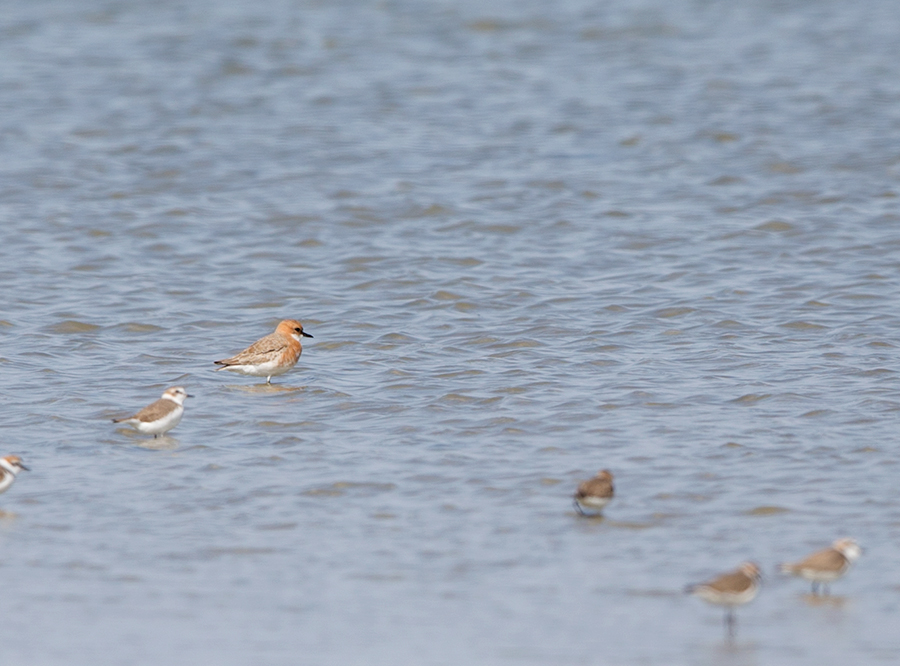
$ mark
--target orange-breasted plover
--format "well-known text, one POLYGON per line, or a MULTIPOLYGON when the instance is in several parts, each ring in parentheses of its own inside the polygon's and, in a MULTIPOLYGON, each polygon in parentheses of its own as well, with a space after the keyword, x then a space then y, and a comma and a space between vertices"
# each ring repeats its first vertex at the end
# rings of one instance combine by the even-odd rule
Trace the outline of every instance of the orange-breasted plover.
POLYGON ((232 357, 213 362, 221 367, 215 370, 228 370, 248 375, 267 378, 267 384, 271 384, 271 378, 285 373, 296 364, 302 352, 301 336, 312 338, 311 334, 304 332, 302 324, 295 320, 283 320, 278 325, 275 332, 260 339, 244 350, 232 357))
POLYGON ((830 583, 842 577, 862 553, 862 549, 853 538, 842 538, 833 542, 831 547, 814 553, 799 562, 781 564, 782 573, 798 576, 812 582, 812 594, 818 594, 820 583, 824 588, 827 595, 830 591, 829 587, 830 583))
POLYGON ((761 575, 759 567, 751 562, 745 562, 737 570, 723 574, 707 582, 688 586, 685 591, 711 603, 725 607, 725 620, 726 628, 729 637, 733 637, 735 632, 735 622, 734 608, 752 601, 756 596, 760 588, 761 575))
POLYGON ((183 402, 189 396, 183 387, 177 386, 169 388, 163 393, 161 398, 130 417, 118 419, 113 419, 113 423, 124 423, 133 427, 142 433, 153 434, 155 438, 174 428, 180 421, 184 412, 183 402))
POLYGON ((600 515, 605 507, 612 499, 614 495, 613 476, 609 470, 602 470, 593 478, 580 483, 574 496, 574 505, 577 511, 583 515, 588 516, 600 515))
POLYGON ((29 471, 29 468, 22 464, 20 457, 15 455, 10 455, 0 458, 0 493, 7 491, 14 482, 19 471, 24 470, 29 471))

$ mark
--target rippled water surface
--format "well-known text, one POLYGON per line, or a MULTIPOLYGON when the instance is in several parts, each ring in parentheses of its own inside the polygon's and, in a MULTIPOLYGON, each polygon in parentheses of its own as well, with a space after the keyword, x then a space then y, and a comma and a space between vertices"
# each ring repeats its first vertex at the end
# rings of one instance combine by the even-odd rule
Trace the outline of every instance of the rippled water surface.
POLYGON ((0 412, 3 452, 20 454, 31 468, 0 501, 3 661, 12 664, 410 664, 884 664, 900 662, 897 473, 900 228, 900 15, 894 2, 710 1, 415 2, 6 0, 0 20, 0 412), (214 372, 212 362, 239 350, 290 316, 313 334, 296 369, 266 387, 258 379, 214 372), (759 561, 767 578, 757 601, 740 610, 738 640, 725 642, 719 610, 682 594, 683 586, 748 559, 759 561), (828 601, 811 600, 806 583, 777 577, 775 567, 845 535, 857 537, 867 551, 828 601), (179 427, 155 442, 109 422, 152 401, 174 383, 195 394, 179 427), (569 502, 576 483, 607 466, 616 474, 617 497, 602 520, 579 519, 569 502))

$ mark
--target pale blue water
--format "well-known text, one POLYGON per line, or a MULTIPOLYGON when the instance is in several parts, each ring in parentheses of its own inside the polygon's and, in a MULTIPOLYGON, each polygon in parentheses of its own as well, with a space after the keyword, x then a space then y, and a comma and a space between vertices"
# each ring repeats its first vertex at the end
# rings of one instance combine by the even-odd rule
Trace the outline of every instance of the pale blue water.
POLYGON ((3 661, 12 664, 791 664, 888 664, 900 661, 897 474, 900 202, 900 15, 892 2, 530 2, 80 2, 7 0, 0 15, 0 446, 32 466, 0 500, 3 661), (213 372, 212 363, 268 333, 282 317, 297 317, 313 335, 297 367, 268 390, 255 379, 213 372), (757 601, 740 610, 737 644, 725 644, 720 611, 681 594, 684 586, 747 560, 759 561, 767 578, 757 601), (828 603, 809 603, 806 583, 778 578, 775 567, 848 534, 867 550, 828 603), (178 383, 196 395, 172 436, 155 442, 110 424, 178 383), (616 474, 617 496, 602 522, 578 519, 569 502, 576 483, 607 466, 616 474))

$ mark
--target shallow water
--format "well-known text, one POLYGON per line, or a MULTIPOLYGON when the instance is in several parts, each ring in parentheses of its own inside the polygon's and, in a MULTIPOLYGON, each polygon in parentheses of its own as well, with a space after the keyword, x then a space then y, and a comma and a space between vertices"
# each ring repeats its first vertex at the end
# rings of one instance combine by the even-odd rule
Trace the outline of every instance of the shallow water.
POLYGON ((893 663, 900 659, 896 455, 900 158, 893 140, 900 122, 900 17, 893 2, 611 2, 506 3, 444 2, 78 2, 9 0, 0 19, 0 375, 2 446, 32 466, 0 500, 5 659, 20 664, 729 664, 893 663), (258 379, 213 372, 212 361, 240 350, 286 317, 298 317, 313 335, 297 367, 266 388, 258 379), (720 611, 681 594, 682 587, 747 559, 759 561, 767 577, 759 599, 739 612, 738 640, 725 643, 720 611), (867 552, 829 600, 810 599, 806 583, 778 578, 774 567, 844 535, 857 536, 867 552), (108 421, 136 410, 177 382, 196 396, 170 437, 148 440, 108 421), (616 473, 617 495, 604 520, 581 520, 569 504, 575 484, 606 466, 616 473))

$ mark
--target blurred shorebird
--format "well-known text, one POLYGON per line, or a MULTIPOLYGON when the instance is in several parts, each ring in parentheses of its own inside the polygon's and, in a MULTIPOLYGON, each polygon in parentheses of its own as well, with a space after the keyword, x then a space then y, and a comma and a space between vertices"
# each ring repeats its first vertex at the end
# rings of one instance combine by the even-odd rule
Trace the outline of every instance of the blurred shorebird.
POLYGON ((862 549, 853 538, 842 538, 833 542, 830 548, 818 551, 797 562, 791 563, 784 563, 779 567, 782 573, 800 577, 811 582, 813 595, 818 595, 820 585, 823 587, 826 595, 830 593, 830 584, 843 576, 862 553, 862 549))
POLYGON ((737 570, 723 574, 707 582, 688 586, 685 591, 708 602, 725 607, 725 619, 726 631, 729 638, 734 638, 736 625, 736 620, 734 610, 736 606, 748 603, 755 598, 759 590, 761 578, 760 569, 755 563, 745 562, 737 570))
POLYGON ((13 484, 19 471, 29 471, 29 468, 23 464, 20 457, 16 455, 8 455, 0 459, 0 493, 6 492, 13 484))
POLYGON ((580 483, 574 496, 573 501, 576 510, 584 516, 594 516, 602 514, 603 509, 612 499, 614 495, 613 476, 609 470, 602 470, 593 478, 580 483))

